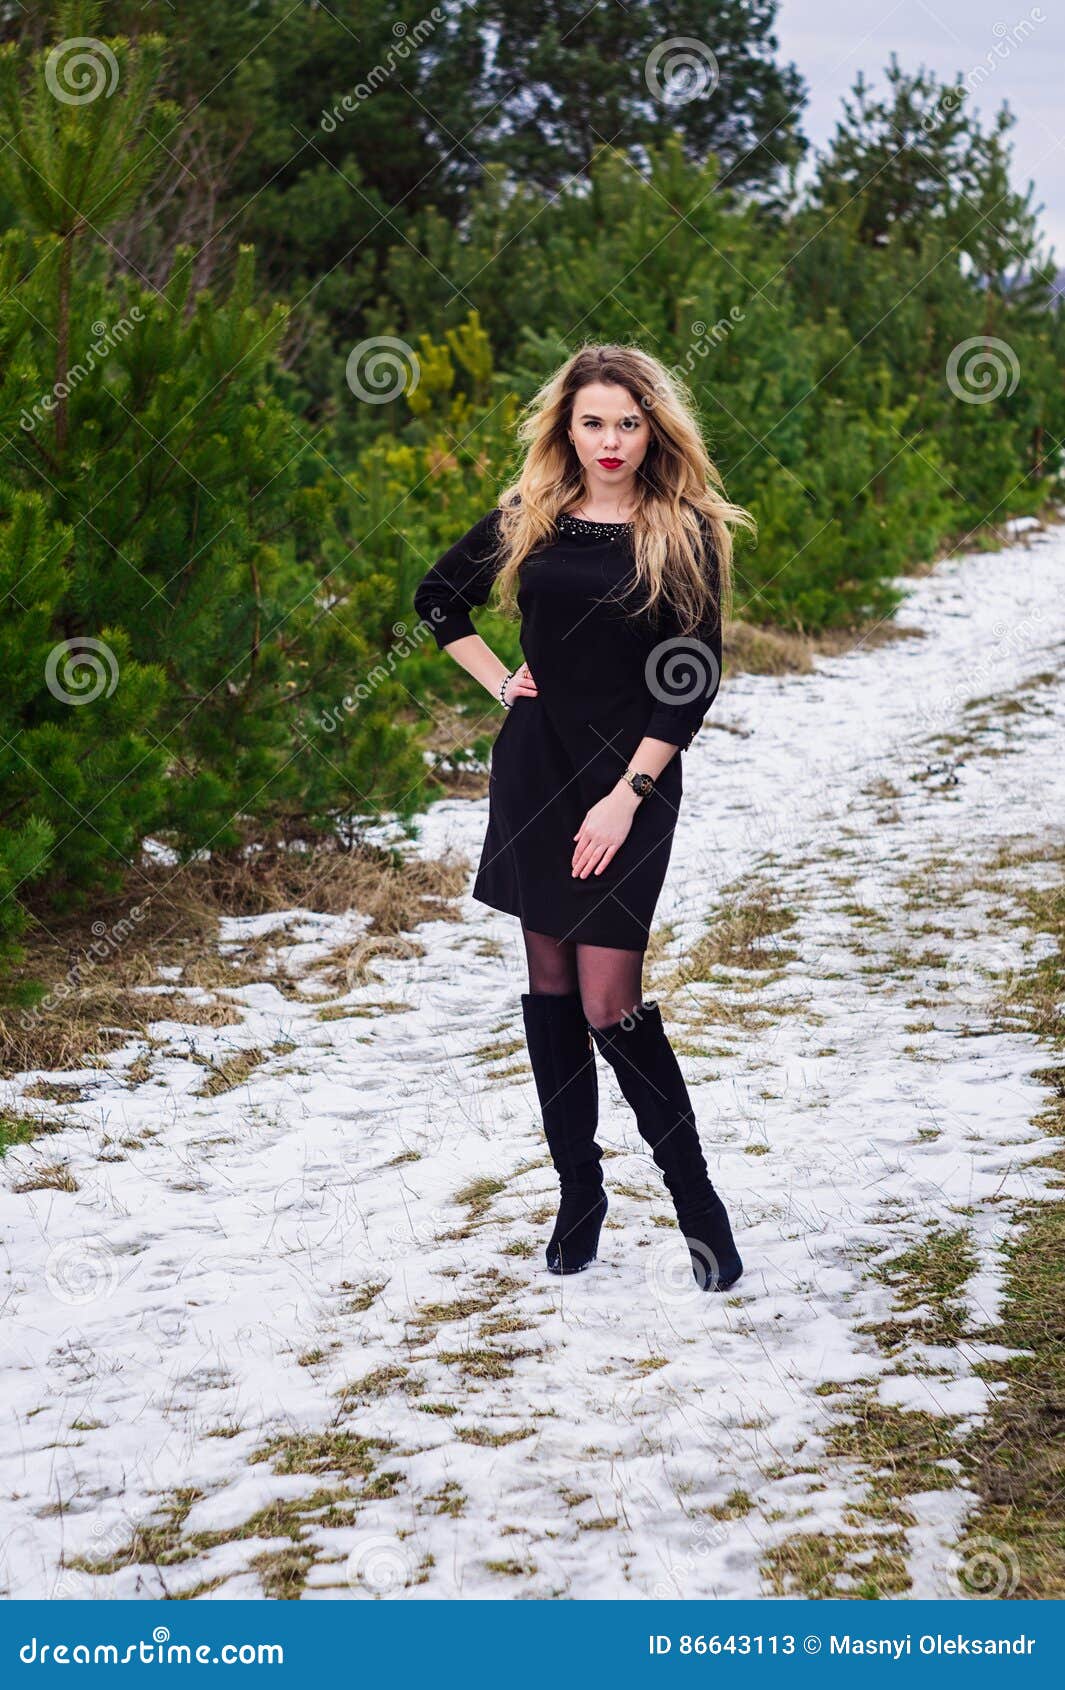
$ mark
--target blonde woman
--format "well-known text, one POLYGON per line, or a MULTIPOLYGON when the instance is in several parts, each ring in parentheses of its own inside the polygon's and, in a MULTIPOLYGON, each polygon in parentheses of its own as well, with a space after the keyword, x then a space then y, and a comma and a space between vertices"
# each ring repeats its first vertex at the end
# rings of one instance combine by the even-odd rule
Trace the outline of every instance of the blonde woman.
POLYGON ((595 1046, 611 1066, 670 1192, 699 1286, 725 1291, 743 1272, 725 1207, 710 1182, 687 1089, 657 1005, 641 998, 644 955, 683 797, 681 761, 720 683, 722 608, 730 593, 731 524, 755 527, 749 513, 727 501, 684 390, 655 358, 632 346, 592 346, 573 356, 540 391, 520 427, 527 454, 516 484, 423 576, 414 604, 443 648, 499 701, 507 714, 492 751, 488 825, 472 895, 520 920, 530 976, 522 1012, 546 1138, 560 1182, 560 1208, 546 1254, 553 1273, 579 1272, 595 1261, 607 1203, 596 1136, 598 1109, 595 1046), (520 612, 523 665, 511 673, 476 632, 469 610, 486 603, 494 587, 503 610, 520 612))

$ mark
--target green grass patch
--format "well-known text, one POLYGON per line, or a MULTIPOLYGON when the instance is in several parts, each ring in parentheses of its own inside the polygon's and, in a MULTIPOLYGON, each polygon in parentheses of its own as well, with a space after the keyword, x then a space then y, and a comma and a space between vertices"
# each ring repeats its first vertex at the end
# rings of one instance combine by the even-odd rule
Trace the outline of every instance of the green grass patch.
MULTIPOLYGON (((972 1585, 974 1594, 991 1594, 1019 1599, 1061 1600, 1065 1595, 1065 1440, 1061 1434, 1065 1409, 1065 1200, 1060 1196, 1024 1204, 1013 1217, 1018 1229, 1006 1248, 1007 1276, 999 1323, 988 1336, 992 1342, 1019 1353, 1006 1360, 987 1362, 979 1370, 983 1378, 1008 1388, 993 1399, 985 1417, 969 1441, 973 1461, 972 1483, 980 1499, 957 1551, 963 1562, 963 1586, 972 1585)), ((1038 1076, 1051 1095, 1035 1122, 1058 1141, 1065 1136, 1065 925, 1065 848, 1057 844, 1001 851, 994 867, 1002 874, 1042 861, 1053 865, 1056 881, 1048 890, 1025 888, 1016 893, 1033 933, 1052 937, 1055 948, 1020 972, 1003 978, 1000 997, 1004 1025, 1015 1026, 1017 1017, 1048 1046, 1053 1059, 1038 1076)), ((1050 1171, 1049 1183, 1065 1195, 1065 1153, 1055 1147, 1038 1164, 1050 1171)))
POLYGON ((30 1143, 37 1136, 48 1133, 53 1133, 63 1130, 59 1124, 23 1116, 4 1110, 0 1114, 0 1159, 13 1147, 30 1143))
POLYGON ((861 1328, 882 1338, 885 1350, 889 1353, 915 1339, 928 1344, 953 1345, 964 1335, 969 1314, 961 1293, 978 1266, 968 1229, 946 1229, 933 1224, 919 1240, 899 1254, 877 1263, 869 1271, 871 1277, 893 1288, 899 1313, 922 1311, 920 1319, 861 1328))

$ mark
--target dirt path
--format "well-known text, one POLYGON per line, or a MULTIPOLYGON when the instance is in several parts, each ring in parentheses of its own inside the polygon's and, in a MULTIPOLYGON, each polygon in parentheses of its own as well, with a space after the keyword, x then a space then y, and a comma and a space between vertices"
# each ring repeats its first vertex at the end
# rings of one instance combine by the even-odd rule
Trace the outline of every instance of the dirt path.
MULTIPOLYGON (((381 962, 381 983, 324 1003, 320 989, 286 997, 270 982, 229 994, 245 1013, 238 1028, 155 1024, 150 1077, 128 1080, 137 1044, 87 1074, 49 1076, 84 1088, 62 1132, 7 1155, 0 1190, 5 1315, 0 1362, 10 1430, 1 1467, 0 1590, 9 1597, 302 1594, 306 1597, 735 1597, 832 1587, 959 1595, 951 1554, 972 1503, 950 1450, 987 1404, 986 1361, 1012 1205, 1045 1189, 1036 1079, 1046 1055, 1029 1032, 988 1028, 995 975, 1025 963, 1027 937, 986 871, 1002 847, 1060 827, 1065 785, 1065 533, 1056 529, 997 554, 961 557, 916 583, 899 619, 924 635, 820 664, 814 677, 727 682, 709 725, 686 755, 684 809, 660 914, 661 943, 645 989, 662 1002, 690 1081, 714 1180, 730 1200, 748 1272, 728 1297, 699 1294, 657 1174, 605 1069, 600 1070, 611 1211, 597 1266, 570 1282, 542 1271, 554 1196, 521 1036, 519 943, 514 922, 465 899, 463 924, 426 923, 421 958, 381 962), (217 1096, 204 1096, 205 1057, 222 1073, 217 1096), (920 1469, 901 1458, 920 1434, 920 1469)), ((479 851, 485 805, 437 804, 425 821, 422 849, 479 851)), ((300 912, 285 919, 290 969, 338 944, 360 925, 300 912)))

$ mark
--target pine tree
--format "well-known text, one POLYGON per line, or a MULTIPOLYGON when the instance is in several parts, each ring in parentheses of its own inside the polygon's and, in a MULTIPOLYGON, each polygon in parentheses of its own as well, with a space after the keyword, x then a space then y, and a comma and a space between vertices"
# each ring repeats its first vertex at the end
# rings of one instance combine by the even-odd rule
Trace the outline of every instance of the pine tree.
MULTIPOLYGON (((348 840, 384 812, 413 813, 425 767, 411 727, 398 719, 409 695, 394 669, 380 664, 402 607, 397 584, 364 549, 363 503, 354 484, 331 460, 331 441, 306 429, 292 403, 278 351, 290 312, 257 302, 251 252, 242 251, 226 292, 195 290, 196 252, 183 247, 165 289, 153 291, 113 265, 108 223, 149 187, 177 114, 156 98, 163 44, 110 36, 91 51, 104 76, 98 96, 82 101, 57 97, 55 58, 9 47, 0 56, 3 191, 21 226, 5 237, 0 501, 5 645, 16 654, 0 770, 3 890, 10 913, 30 878, 43 910, 113 882, 149 832, 160 833, 182 852, 239 850, 249 838, 309 838, 339 829, 348 840), (373 676, 360 711, 328 714, 366 676, 373 676)), ((72 5, 60 17, 66 38, 91 34, 99 8, 72 5)))

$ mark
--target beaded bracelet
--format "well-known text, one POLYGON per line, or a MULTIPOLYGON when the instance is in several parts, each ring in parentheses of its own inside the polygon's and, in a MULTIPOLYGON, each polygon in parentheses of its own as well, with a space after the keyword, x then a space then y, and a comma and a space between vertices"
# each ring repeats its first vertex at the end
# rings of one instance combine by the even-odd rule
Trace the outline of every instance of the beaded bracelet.
POLYGON ((500 700, 504 708, 508 710, 512 707, 507 701, 505 695, 505 689, 510 680, 518 671, 507 672, 500 684, 499 693, 500 700))

